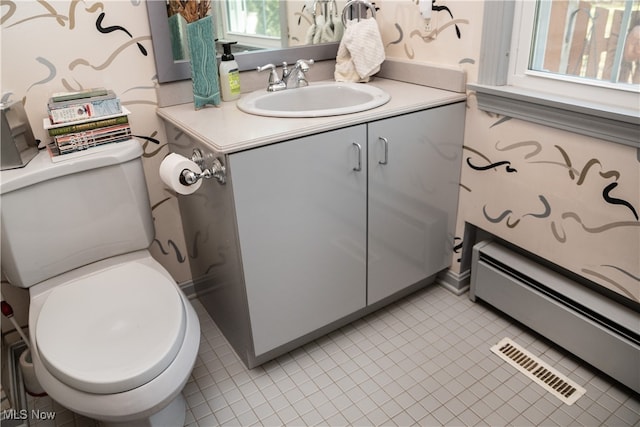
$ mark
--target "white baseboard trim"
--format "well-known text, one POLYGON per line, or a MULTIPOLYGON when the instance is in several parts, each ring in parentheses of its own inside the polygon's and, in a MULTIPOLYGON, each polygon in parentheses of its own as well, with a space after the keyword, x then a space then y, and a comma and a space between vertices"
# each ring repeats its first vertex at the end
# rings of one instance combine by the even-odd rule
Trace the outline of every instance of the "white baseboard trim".
POLYGON ((470 287, 470 281, 471 273, 469 269, 460 273, 456 273, 449 269, 439 274, 436 279, 436 282, 451 292, 459 296, 468 291, 470 287))

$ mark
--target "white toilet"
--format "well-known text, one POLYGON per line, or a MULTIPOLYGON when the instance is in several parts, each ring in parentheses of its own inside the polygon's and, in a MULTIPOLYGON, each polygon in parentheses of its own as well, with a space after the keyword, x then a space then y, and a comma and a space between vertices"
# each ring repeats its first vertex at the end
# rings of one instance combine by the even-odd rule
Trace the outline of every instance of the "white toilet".
POLYGON ((57 402, 75 412, 97 420, 106 426, 183 426, 185 418, 185 402, 181 392, 193 369, 200 341, 200 327, 195 311, 169 274, 146 250, 153 240, 154 230, 141 159, 142 151, 139 141, 131 140, 90 149, 84 156, 53 163, 46 151, 40 152, 25 168, 3 171, 0 176, 1 256, 2 271, 12 285, 30 289, 29 329, 36 375, 43 389, 57 402))

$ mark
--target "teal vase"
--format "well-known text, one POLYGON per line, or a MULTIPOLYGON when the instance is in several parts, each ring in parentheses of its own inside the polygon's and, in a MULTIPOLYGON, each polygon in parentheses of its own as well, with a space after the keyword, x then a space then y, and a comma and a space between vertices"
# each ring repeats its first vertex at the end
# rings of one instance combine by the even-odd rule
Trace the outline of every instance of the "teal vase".
POLYGON ((187 25, 187 41, 188 41, 195 109, 199 109, 207 105, 219 105, 221 101, 220 91, 218 79, 218 66, 216 56, 214 29, 214 23, 211 16, 207 16, 187 25))

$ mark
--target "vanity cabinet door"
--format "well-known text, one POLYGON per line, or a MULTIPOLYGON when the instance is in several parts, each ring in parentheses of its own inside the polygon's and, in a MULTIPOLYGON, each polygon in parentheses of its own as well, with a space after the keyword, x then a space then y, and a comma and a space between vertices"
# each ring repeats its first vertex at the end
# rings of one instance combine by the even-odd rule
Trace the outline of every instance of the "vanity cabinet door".
POLYGON ((461 161, 465 107, 463 102, 370 123, 368 137, 369 158, 368 253, 368 304, 374 303, 440 271, 449 266, 452 254, 458 198, 458 189, 461 161))
POLYGON ((359 125, 233 154, 229 158, 229 170, 233 187, 241 252, 254 348, 256 357, 365 307, 366 303, 366 125, 359 125))

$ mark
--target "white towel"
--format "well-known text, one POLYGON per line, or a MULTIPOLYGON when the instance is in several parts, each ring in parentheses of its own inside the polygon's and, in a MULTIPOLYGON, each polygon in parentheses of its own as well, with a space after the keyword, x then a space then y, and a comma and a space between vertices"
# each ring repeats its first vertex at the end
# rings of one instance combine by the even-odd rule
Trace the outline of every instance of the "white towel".
POLYGON ((341 41, 344 34, 344 26, 341 19, 339 17, 335 17, 333 20, 334 26, 334 35, 333 42, 337 42, 341 41))
POLYGON ((384 48, 377 23, 374 19, 365 19, 358 21, 354 20, 348 21, 338 51, 334 76, 336 81, 368 82, 371 76, 380 70, 380 66, 385 59, 384 48))
POLYGON ((368 82, 370 78, 362 79, 357 72, 349 51, 344 43, 340 43, 337 54, 334 75, 334 79, 338 82, 368 82))
POLYGON ((344 32, 343 26, 341 20, 333 15, 329 15, 322 29, 322 33, 320 42, 325 43, 336 42, 341 40, 344 32))
POLYGON ((315 35, 317 30, 317 26, 314 22, 307 30, 305 37, 305 45, 312 45, 314 40, 315 35))
POLYGON ((325 19, 323 15, 319 15, 314 17, 314 23, 316 27, 313 39, 313 44, 317 44, 321 43, 322 36, 324 25, 325 27, 325 19))

